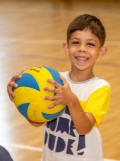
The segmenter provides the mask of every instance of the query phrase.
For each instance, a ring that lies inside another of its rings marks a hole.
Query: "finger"
[[[60,101],[56,100],[55,102],[54,100],[54,103],[46,107],[50,109],[55,107],[56,106],[60,104]]]
[[[19,75],[23,74],[26,70],[27,69],[23,69],[20,73]]]
[[[11,84],[13,83],[9,83],[8,87],[7,85],[7,90],[9,97],[12,102],[14,102],[14,99],[15,95],[12,89],[17,86],[16,85],[14,82],[12,86]]]
[[[8,85],[7,89],[9,90],[7,91],[11,91],[13,87],[14,88],[18,87],[18,85],[14,82],[9,82]]]
[[[11,96],[9,96],[10,100],[14,103],[14,98]]]
[[[13,102],[14,102],[14,99],[15,95],[11,95],[13,94],[9,95],[10,100]]]
[[[11,80],[11,81],[15,81],[23,76],[19,74],[20,75],[14,75]]]
[[[55,96],[44,96],[43,99],[45,100],[49,100],[53,101],[57,99],[57,97]]]
[[[57,89],[55,88],[44,87],[43,89],[46,91],[57,93]]]
[[[8,89],[8,94],[10,98],[10,99],[14,99],[15,95],[13,91],[11,90],[13,89]]]
[[[27,69],[23,69],[18,75],[14,75],[12,79],[10,80],[16,80],[22,77],[22,75],[26,70]]]
[[[54,85],[55,87],[59,88],[61,85],[57,82],[56,81],[51,79],[47,79],[47,83],[48,82]]]
[[[11,90],[8,91],[8,92],[11,97],[15,97],[15,95],[13,91]]]
[[[55,107],[55,105],[53,104],[50,105],[46,107],[50,109]]]

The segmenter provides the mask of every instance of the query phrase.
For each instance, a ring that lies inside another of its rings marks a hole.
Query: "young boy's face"
[[[72,34],[68,44],[64,45],[65,52],[66,52],[70,59],[72,64],[72,69],[84,70],[88,69],[92,70],[93,66],[96,61],[98,57],[102,57],[105,53],[106,51],[103,46],[102,48],[100,45],[100,42],[97,36],[93,34],[92,33],[90,30],[84,30],[82,31],[78,30],[73,33]]]

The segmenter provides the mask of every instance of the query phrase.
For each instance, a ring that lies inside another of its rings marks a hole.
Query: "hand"
[[[52,108],[58,105],[58,104],[62,104],[67,105],[69,106],[71,98],[75,95],[74,94],[71,90],[68,83],[64,77],[60,76],[60,78],[63,82],[64,85],[63,86],[61,85],[57,82],[53,80],[49,79],[46,81],[54,85],[56,87],[54,88],[45,87],[44,90],[56,93],[56,95],[54,96],[44,96],[44,100],[54,100],[54,103],[49,106],[48,107],[48,108]]]
[[[39,123],[31,121],[32,120],[28,120],[28,122],[32,125],[36,127],[38,127],[44,124],[44,122],[39,122]]]
[[[16,84],[16,80],[22,77],[22,75],[21,74],[26,70],[22,70],[20,74],[18,75],[14,75],[11,79],[7,86],[7,89],[8,95],[11,101],[14,102],[14,99],[15,95],[12,89],[17,87],[19,85]]]

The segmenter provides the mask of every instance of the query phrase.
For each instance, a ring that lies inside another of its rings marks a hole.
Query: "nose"
[[[83,52],[87,51],[86,50],[86,48],[85,44],[80,44],[78,48],[78,51]]]

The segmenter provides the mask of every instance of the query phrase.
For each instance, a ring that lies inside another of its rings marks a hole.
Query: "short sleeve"
[[[107,113],[110,101],[110,86],[104,86],[96,90],[92,93],[91,94],[88,99],[85,109],[85,112],[91,113],[94,117],[96,121],[95,125],[98,126],[99,126],[101,122],[106,114]]]

